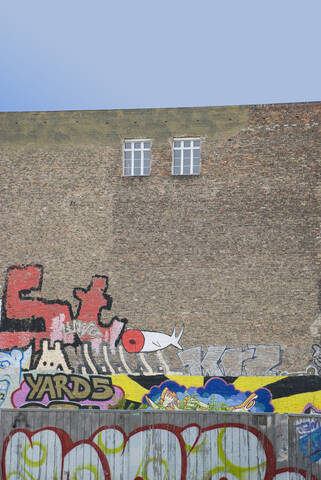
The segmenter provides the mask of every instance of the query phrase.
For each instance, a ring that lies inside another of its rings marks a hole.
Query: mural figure
[[[32,349],[30,347],[25,351],[15,348],[8,351],[0,351],[0,406],[9,408],[12,406],[10,397],[14,390],[20,386],[22,371],[23,368],[29,369]]]
[[[259,389],[255,392],[242,392],[236,389],[233,384],[228,384],[224,380],[217,378],[212,378],[202,387],[186,387],[173,381],[165,381],[159,386],[153,386],[149,393],[144,396],[142,402],[146,409],[175,410],[221,411],[240,412],[272,412],[274,408],[271,403],[272,398],[271,394],[268,390],[263,388]]]
[[[171,345],[181,350],[182,348],[179,342],[185,328],[182,328],[180,332],[176,337],[176,332],[175,327],[171,336],[160,332],[144,331],[137,330],[133,329],[129,329],[124,332],[122,336],[122,342],[124,347],[126,351],[130,353],[147,352],[152,352],[156,351],[161,350]]]

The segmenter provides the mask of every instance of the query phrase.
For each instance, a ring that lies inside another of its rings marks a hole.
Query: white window
[[[173,146],[173,156],[172,175],[200,175],[200,139],[174,139]]]
[[[127,140],[124,142],[123,157],[123,172],[124,176],[146,176],[150,175],[150,162],[151,142],[147,140]]]

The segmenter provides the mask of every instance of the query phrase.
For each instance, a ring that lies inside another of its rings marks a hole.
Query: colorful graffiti
[[[296,426],[297,431],[299,435],[299,446],[300,450],[305,458],[312,462],[318,462],[321,458],[321,420],[318,418],[313,419],[309,418],[304,418],[306,419],[297,421]]]
[[[25,362],[29,361],[31,370],[60,371],[85,375],[113,375],[125,373],[129,375],[176,374],[220,376],[259,375],[276,375],[281,361],[282,353],[280,345],[248,345],[244,347],[210,346],[204,354],[202,347],[194,347],[184,350],[181,342],[184,330],[182,327],[177,334],[175,327],[170,335],[163,332],[127,328],[128,320],[115,315],[108,321],[103,320],[103,312],[112,310],[112,298],[108,293],[108,277],[103,275],[94,275],[87,288],[73,288],[73,298],[79,302],[75,314],[69,301],[58,299],[50,300],[36,295],[41,292],[43,281],[43,267],[37,264],[12,266],[8,268],[2,301],[0,335],[0,347],[4,352],[16,348],[21,352],[23,363],[22,368],[29,370]],[[173,366],[163,350],[170,346],[178,350],[177,365]],[[8,388],[6,383],[0,383],[0,389],[4,391]],[[11,379],[7,381],[14,383],[12,374]]]
[[[204,387],[196,387],[192,386],[188,388],[173,381],[165,381],[159,386],[153,386],[149,393],[144,396],[143,403],[148,409],[185,410],[215,411],[254,412],[273,412],[274,408],[271,403],[271,394],[267,389],[261,388],[253,392],[242,392],[236,389],[234,385],[226,383],[223,379],[218,378],[214,378],[207,381]]]
[[[94,478],[98,480],[113,480],[125,478],[139,480],[146,480],[150,478],[186,480],[198,479],[229,480],[281,480],[288,479],[291,471],[291,480],[317,480],[315,476],[309,474],[303,470],[292,468],[278,469],[273,446],[269,439],[256,428],[238,423],[227,423],[217,424],[204,428],[195,423],[182,427],[164,423],[140,427],[127,434],[118,426],[102,426],[88,438],[74,443],[70,437],[64,430],[52,427],[45,428],[32,432],[25,429],[14,429],[4,442],[2,461],[2,476],[4,480],[23,478],[34,478],[50,480],[60,479],[67,480],[79,478]],[[55,448],[55,456],[49,453]]]
[[[60,407],[67,408],[94,408],[106,410],[118,404],[124,398],[124,393],[120,387],[113,387],[111,383],[111,379],[107,377],[95,376],[85,377],[77,375],[68,375],[60,373],[54,375],[42,374],[38,374],[35,379],[32,374],[24,374],[24,380],[20,387],[12,395],[11,400],[14,408],[25,407],[33,408],[35,407],[56,408]]]
[[[183,349],[184,328],[165,332],[128,328],[128,319],[109,313],[112,308],[112,298],[108,293],[108,277],[94,275],[87,288],[73,288],[73,297],[79,304],[75,312],[67,300],[40,298],[43,280],[43,267],[37,264],[12,266],[8,270],[1,305],[0,348],[0,407],[27,408],[34,405],[44,408],[58,408],[62,406],[70,408],[173,408],[188,408],[248,411],[266,411],[267,401],[262,403],[262,396],[258,391],[264,387],[271,395],[271,404],[275,411],[300,413],[311,404],[316,411],[321,410],[319,379],[312,376],[309,381],[306,377],[298,383],[295,376],[289,381],[286,376],[277,377],[282,359],[282,351],[279,345],[262,345],[250,344],[240,347],[230,347],[226,345],[209,345],[205,351],[201,346]],[[320,353],[319,345],[313,345],[312,373],[317,371]],[[164,352],[170,347],[177,352],[177,361],[174,366]],[[217,388],[208,397],[208,392],[199,390],[213,377],[222,377],[207,383]],[[104,386],[114,390],[111,397],[94,398],[99,390],[103,396]],[[233,403],[222,391],[226,388],[231,391],[235,388]],[[160,384],[166,385],[159,395],[153,396]],[[284,399],[286,390],[292,392],[291,401]],[[176,382],[179,387],[167,386],[167,379]],[[148,393],[152,387],[156,388],[152,395]],[[241,378],[248,378],[247,383],[242,383]],[[99,387],[95,388],[95,382],[101,382]],[[298,396],[292,394],[297,388]]]
[[[124,374],[116,376],[67,374],[63,372],[39,373],[36,369],[23,373],[21,384],[10,394],[8,406],[16,408],[81,408],[107,410],[113,409],[132,410],[142,409],[151,410],[185,410],[262,413],[306,413],[313,404],[314,413],[321,409],[321,377],[238,377],[233,380],[227,377],[173,376],[129,376]],[[0,387],[0,393],[3,403],[8,397],[7,393],[8,381],[3,381],[4,385]]]

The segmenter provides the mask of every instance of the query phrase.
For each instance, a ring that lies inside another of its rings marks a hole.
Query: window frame
[[[151,153],[152,141],[149,139],[143,138],[145,139],[139,138],[141,139],[124,139],[123,142],[122,152],[123,160],[123,168],[122,177],[145,177],[150,176],[151,170]],[[140,174],[134,174],[135,163],[135,159],[134,152],[139,150],[140,154]],[[130,175],[125,174],[125,152],[131,152],[130,165]],[[144,173],[144,151],[149,151],[149,174]],[[134,143],[141,143],[140,149],[135,150]],[[144,143],[149,142],[149,148],[144,148]],[[126,148],[126,143],[131,143],[131,149]]]
[[[201,167],[201,141],[200,137],[174,137],[172,143],[172,176],[181,176],[200,175]],[[190,160],[189,173],[183,173],[184,165],[184,158],[183,154],[184,150],[189,150],[191,153]],[[174,173],[174,160],[175,150],[181,151],[180,162],[180,173]],[[194,164],[194,149],[199,149],[199,173],[193,173]],[[185,147],[183,142],[187,141],[193,142],[193,146]],[[179,142],[177,141],[181,142],[180,147],[175,147],[175,142]],[[194,142],[199,141],[199,146],[194,147]]]

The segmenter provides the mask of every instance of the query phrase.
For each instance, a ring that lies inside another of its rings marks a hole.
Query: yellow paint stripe
[[[285,376],[281,376],[277,377],[277,376],[270,377],[266,376],[258,377],[249,377],[243,376],[234,381],[234,386],[239,390],[244,391],[248,390],[252,392],[256,390],[272,383],[278,382],[284,378],[288,378]]]
[[[202,387],[204,384],[204,377],[200,376],[184,376],[172,375],[168,375],[167,378],[178,383],[178,384],[186,386],[187,388],[193,386],[198,387]]]
[[[275,409],[275,412],[280,413],[301,413],[306,405],[310,403],[314,405],[317,409],[321,409],[321,391],[317,391],[315,392],[308,392],[281,398],[273,400],[271,402]]]
[[[125,398],[130,401],[141,402],[143,397],[148,391],[126,375],[124,374],[120,374],[111,377],[113,386],[119,386],[124,390],[125,394]],[[154,384],[157,384],[156,380]]]

